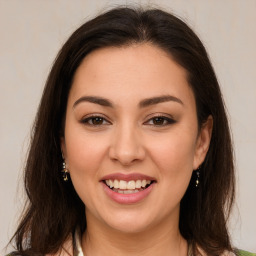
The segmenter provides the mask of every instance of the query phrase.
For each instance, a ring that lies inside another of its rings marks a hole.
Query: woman
[[[68,40],[59,52],[47,81],[35,123],[25,173],[25,185],[29,200],[21,222],[14,236],[18,255],[183,255],[244,255],[232,247],[226,225],[234,197],[234,172],[231,140],[223,101],[217,80],[203,45],[191,29],[184,23],[172,15],[159,10],[138,10],[127,8],[118,8],[101,15],[81,26]]]

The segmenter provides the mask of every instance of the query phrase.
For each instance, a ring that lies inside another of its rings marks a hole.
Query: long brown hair
[[[173,15],[157,9],[146,10],[129,8],[116,8],[98,16],[84,24],[74,32],[64,45],[57,56],[48,78],[34,124],[29,152],[26,164],[24,178],[26,191],[28,198],[27,206],[19,226],[14,236],[16,243],[16,250],[22,255],[40,255],[57,252],[69,235],[79,226],[83,232],[86,228],[85,206],[75,191],[71,181],[64,183],[61,175],[62,159],[60,145],[60,137],[62,136],[68,95],[74,75],[78,67],[87,54],[97,49],[111,46],[118,47],[126,45],[147,42],[159,47],[171,55],[174,60],[186,69],[188,82],[192,89],[196,100],[197,113],[199,129],[211,114],[214,120],[210,147],[200,172],[200,187],[195,187],[195,178],[193,174],[188,188],[181,202],[179,228],[183,237],[192,243],[194,252],[198,252],[197,246],[201,247],[208,255],[219,255],[225,250],[232,251],[229,235],[227,229],[227,221],[234,198],[234,178],[233,155],[229,128],[224,105],[218,82],[204,46],[192,30],[182,21]]]

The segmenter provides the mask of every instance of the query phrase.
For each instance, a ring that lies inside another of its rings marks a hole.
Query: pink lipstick
[[[101,180],[102,185],[105,192],[111,199],[118,203],[123,204],[133,204],[139,202],[148,196],[151,192],[154,187],[156,180],[152,177],[145,175],[137,173],[127,174],[118,173],[114,173],[103,177]]]

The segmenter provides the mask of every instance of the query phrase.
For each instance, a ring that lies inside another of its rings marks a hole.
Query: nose
[[[118,128],[120,129],[116,129],[115,134],[113,134],[113,137],[111,145],[109,151],[109,156],[112,160],[117,161],[122,165],[124,166],[128,166],[134,163],[135,162],[142,161],[145,157],[145,150],[143,146],[141,135],[139,133],[136,129],[132,127],[127,125],[127,126]]]

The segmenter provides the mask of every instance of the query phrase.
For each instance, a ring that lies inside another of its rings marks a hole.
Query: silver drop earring
[[[68,177],[69,171],[66,166],[65,160],[63,160],[63,166],[62,173],[63,179],[66,183],[68,181]]]
[[[200,180],[200,166],[196,171],[197,179],[196,177],[195,187],[198,188],[200,182],[199,178]]]

